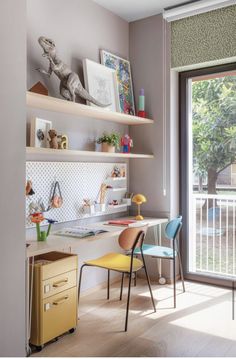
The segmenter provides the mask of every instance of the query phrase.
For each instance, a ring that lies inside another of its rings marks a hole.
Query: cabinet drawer
[[[75,270],[73,271],[67,272],[52,278],[43,281],[42,284],[42,288],[41,292],[43,298],[47,298],[70,288],[78,286],[77,285],[77,271]]]
[[[72,328],[76,328],[77,324],[77,287],[69,289],[48,298],[41,302],[40,307],[38,314],[38,320],[32,328],[30,342],[35,345],[41,345],[48,342],[54,338],[66,332]]]
[[[77,255],[67,253],[57,252],[50,252],[35,257],[35,267],[36,273],[37,271],[40,276],[40,280],[45,280],[59,275],[63,273],[69,272],[74,270],[77,269],[78,264],[77,262],[78,258]],[[40,264],[40,261],[44,261],[43,265]]]

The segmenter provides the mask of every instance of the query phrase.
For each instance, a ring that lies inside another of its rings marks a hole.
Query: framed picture
[[[119,108],[120,112],[125,113],[132,115],[135,115],[135,106],[134,101],[132,81],[130,63],[128,60],[119,57],[111,53],[101,49],[101,63],[107,67],[116,70],[117,79],[118,83],[119,99]]]
[[[48,148],[49,146],[48,135],[48,131],[53,128],[52,127],[52,122],[50,121],[38,118],[32,118],[31,123],[30,142],[30,146],[33,147],[37,147]]]
[[[88,59],[83,59],[83,67],[85,83],[85,87],[88,92],[92,96],[97,100],[103,104],[111,104],[105,108],[112,111],[119,111],[119,102],[118,87],[115,70],[106,67],[102,65]],[[95,105],[91,103],[87,103],[93,106]]]

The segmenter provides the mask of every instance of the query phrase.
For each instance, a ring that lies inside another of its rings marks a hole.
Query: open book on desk
[[[97,235],[99,234],[108,232],[108,231],[100,229],[83,227],[73,227],[69,228],[64,228],[58,231],[53,233],[54,235],[71,237],[78,238],[83,238]]]

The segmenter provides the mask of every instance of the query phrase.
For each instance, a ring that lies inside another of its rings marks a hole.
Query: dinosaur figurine
[[[60,94],[67,100],[75,102],[76,96],[77,95],[86,100],[100,107],[107,107],[111,104],[103,104],[98,101],[87,92],[83,87],[80,80],[79,76],[69,68],[66,64],[61,61],[57,55],[56,50],[56,46],[53,40],[41,36],[38,40],[39,44],[42,48],[44,52],[42,56],[47,58],[49,61],[49,67],[48,71],[38,68],[37,70],[41,73],[46,75],[50,77],[53,71],[60,81]]]

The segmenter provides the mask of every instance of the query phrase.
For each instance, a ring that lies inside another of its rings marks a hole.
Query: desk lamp
[[[132,201],[133,202],[137,204],[138,208],[138,215],[134,218],[137,220],[142,220],[144,219],[142,215],[140,213],[140,205],[143,203],[147,202],[147,200],[145,196],[141,194],[137,194],[133,196]]]

